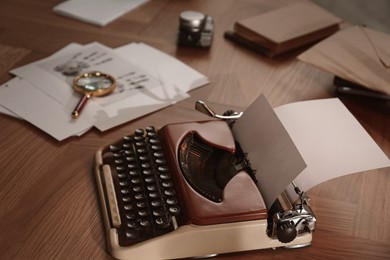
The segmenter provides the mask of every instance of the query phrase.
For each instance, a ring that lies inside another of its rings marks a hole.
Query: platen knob
[[[296,238],[297,234],[297,231],[293,224],[290,222],[283,222],[279,224],[278,223],[277,230],[277,234],[276,234],[279,241],[283,243],[288,243],[292,241]]]

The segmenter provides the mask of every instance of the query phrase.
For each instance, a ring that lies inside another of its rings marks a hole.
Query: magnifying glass
[[[83,94],[82,98],[81,98],[76,107],[72,113],[72,118],[77,118],[81,112],[87,101],[93,96],[102,96],[107,95],[113,92],[116,86],[116,81],[112,76],[98,71],[93,71],[95,72],[90,72],[81,74],[77,76],[73,79],[73,83],[72,85],[74,90],[79,93]]]

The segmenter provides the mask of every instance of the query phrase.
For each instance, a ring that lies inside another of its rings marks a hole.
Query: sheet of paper
[[[61,103],[70,111],[72,111],[80,98],[79,94],[74,92],[71,87],[73,78],[84,71],[101,71],[112,75],[117,81],[117,86],[115,91],[110,95],[100,98],[94,98],[89,101],[80,115],[80,117],[91,122],[99,129],[103,131],[117,125],[134,119],[182,100],[188,97],[186,93],[177,88],[163,82],[127,60],[122,58],[111,49],[98,43],[93,43],[83,46],[71,46],[64,49],[46,59],[12,70],[12,73],[30,82],[35,86],[39,88],[57,101]]]
[[[53,10],[56,13],[76,19],[89,23],[100,26],[104,26],[126,13],[149,1],[150,0],[69,0],[61,3],[54,7]]]
[[[72,89],[71,85],[72,77],[58,78],[55,73],[51,73],[38,65],[60,57],[70,55],[83,47],[78,44],[71,43],[47,58],[16,68],[11,70],[10,73],[19,77],[30,83],[33,87],[37,88],[57,102],[61,104],[68,110],[70,115],[81,97],[81,96]],[[89,102],[88,106],[83,109],[83,113],[79,116],[93,124],[94,120],[94,116],[97,110],[101,109],[99,105],[93,102]]]
[[[16,77],[0,87],[0,104],[5,106],[13,112],[60,141],[64,139],[84,132],[93,126],[87,121],[82,119],[74,120],[71,118],[69,113],[61,104],[27,82],[22,79]]]
[[[339,99],[323,99],[293,103],[278,107],[275,111],[300,152],[306,163],[307,167],[294,181],[297,186],[306,191],[318,184],[328,180],[349,174],[379,168],[390,167],[390,160],[355,118],[342,103]],[[288,194],[292,199],[297,197],[290,184],[288,190]]]
[[[390,69],[388,65],[390,54],[390,35],[376,31],[366,27],[354,26],[343,30],[324,40],[298,56],[298,59],[345,79],[366,87],[373,90],[382,92],[390,95]]]
[[[137,43],[125,45],[117,51],[97,43],[93,43],[85,45],[70,44],[49,57],[33,63],[11,70],[10,72],[28,82],[30,86],[37,89],[41,99],[52,98],[53,102],[41,102],[50,111],[50,105],[61,104],[64,110],[68,111],[69,118],[73,110],[82,96],[71,88],[74,77],[85,71],[102,71],[115,77],[117,85],[116,90],[111,94],[101,98],[95,97],[89,100],[78,119],[82,118],[102,131],[106,130],[181,101],[189,96],[186,92],[209,82],[206,77],[178,60],[145,44]],[[31,109],[26,117],[30,117],[37,112]],[[8,106],[3,105],[4,111],[13,111]],[[18,95],[15,90],[12,95]],[[74,135],[79,135],[83,133],[78,132]]]
[[[264,96],[261,96],[253,102],[240,118],[236,121],[232,130],[235,138],[240,144],[244,152],[248,153],[248,157],[252,167],[256,172],[256,176],[258,180],[257,185],[268,208],[270,208],[275,200],[290,183],[294,179],[301,173],[306,166],[305,162],[288,134],[272,108],[268,103]]]
[[[1,105],[0,106],[0,113],[3,114],[16,118],[20,119],[22,120],[23,118],[13,112],[7,108]]]
[[[127,60],[139,66],[149,73],[160,79],[166,84],[170,84],[186,92],[209,83],[209,79],[205,76],[182,62],[177,59],[146,44],[142,43],[134,43],[125,45],[115,49],[115,52]]]

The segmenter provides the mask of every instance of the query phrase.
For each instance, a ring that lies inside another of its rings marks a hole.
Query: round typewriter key
[[[130,192],[130,190],[128,189],[121,189],[121,193],[124,194],[129,194]]]
[[[139,193],[135,195],[135,199],[138,200],[144,200],[145,198],[144,194],[140,193]]]
[[[143,163],[141,164],[142,168],[150,168],[151,167],[150,163],[144,162],[146,163]]]
[[[134,156],[128,156],[124,159],[126,159],[126,161],[134,163],[136,160]]]
[[[139,235],[139,231],[135,230],[129,230],[131,231],[127,231],[126,234],[126,238],[130,239],[134,239],[138,237]]]
[[[126,178],[126,174],[124,173],[118,173],[118,178],[122,179]]]
[[[160,207],[162,205],[161,201],[157,200],[155,200],[151,202],[151,205],[154,207]]]
[[[118,145],[110,145],[109,147],[112,152],[117,152],[121,150],[122,148],[122,146]]]
[[[168,181],[163,181],[162,184],[163,187],[166,188],[172,188],[173,186],[172,182]]]
[[[157,210],[153,210],[152,213],[155,217],[159,217],[164,216],[164,210],[162,209],[155,209]]]
[[[135,212],[127,212],[129,213],[125,213],[127,214],[125,215],[127,219],[132,220],[136,219],[136,214],[133,213]]]
[[[166,201],[168,205],[176,205],[177,204],[177,200],[174,198],[168,198]]]
[[[151,144],[158,144],[159,142],[159,140],[155,138],[150,138],[149,141]]]
[[[173,189],[166,189],[165,191],[164,189],[164,194],[167,196],[174,196],[175,194],[175,190]]]
[[[144,136],[140,136],[136,135],[135,137],[134,135],[134,140],[137,141],[144,141],[145,139],[145,137]]]
[[[147,177],[146,179],[145,177],[145,182],[150,183],[154,183],[155,181],[156,180],[152,177]]]
[[[161,165],[165,165],[166,164],[166,160],[163,158],[158,158],[154,161],[158,164]]]
[[[160,179],[165,180],[169,180],[170,179],[170,175],[165,173],[163,173],[159,175]]]
[[[153,145],[151,146],[152,150],[157,151],[161,150],[161,146],[159,145]]]
[[[161,152],[154,152],[153,155],[157,158],[163,158],[164,156],[165,155]]]
[[[139,209],[138,214],[140,217],[145,217],[149,216],[149,212],[146,210],[140,210]]]
[[[132,143],[124,143],[123,146],[123,148],[127,149],[131,149],[132,147]]]
[[[148,185],[147,188],[148,191],[156,191],[157,190],[157,186],[155,185]]]
[[[115,164],[121,164],[125,161],[123,159],[119,158],[120,159],[116,159],[114,160]]]
[[[146,155],[143,155],[139,156],[139,158],[141,161],[145,161],[149,160],[150,157]]]
[[[131,198],[129,196],[126,196],[122,197],[123,202],[124,202],[128,203],[131,202]]]
[[[134,151],[130,149],[131,150],[126,150],[123,152],[127,155],[134,155]],[[129,148],[131,148],[130,146]]]
[[[130,221],[127,223],[127,227],[131,229],[135,229],[137,227],[137,223],[134,221]]]
[[[156,133],[154,132],[148,132],[147,135],[147,137],[151,138],[155,138],[156,137]]]
[[[169,207],[169,212],[174,215],[178,214],[180,212],[180,208],[177,206],[173,206]]]
[[[129,175],[133,177],[138,176],[139,176],[139,172],[134,170],[130,170],[129,173]]]
[[[131,183],[137,185],[141,183],[141,179],[139,178],[133,178],[132,180],[131,178]]]
[[[125,204],[124,207],[125,210],[128,211],[132,210],[133,208],[132,204]]]
[[[169,171],[168,167],[166,166],[159,166],[158,169],[158,171],[163,172],[165,173]]]
[[[126,135],[128,136],[124,136],[123,139],[124,142],[132,142],[133,141],[133,137],[130,135]]]
[[[121,172],[126,170],[125,167],[121,166],[116,166],[116,171]]]
[[[137,208],[146,208],[147,207],[147,203],[143,201],[139,202],[136,203]]]
[[[141,186],[134,186],[133,189],[134,192],[138,193],[143,191],[143,187]]]
[[[147,149],[143,148],[139,148],[138,147],[137,152],[141,154],[147,153]]]
[[[146,145],[144,142],[140,141],[136,142],[135,141],[135,145],[138,147],[142,147]]]
[[[137,165],[132,163],[127,165],[129,169],[133,169],[137,168]]]
[[[157,192],[150,192],[149,195],[150,198],[158,198],[159,197],[159,193]]]
[[[164,226],[168,224],[168,223],[165,218],[159,217],[155,219],[155,223],[160,226]]]
[[[144,135],[144,130],[140,128],[138,129],[136,129],[134,133],[135,133],[135,135],[139,136]]]
[[[142,172],[143,174],[147,176],[150,176],[154,173],[152,171],[148,169],[144,169]]]
[[[126,181],[119,181],[119,185],[122,186],[128,186],[128,182]]]
[[[155,131],[155,127],[153,126],[148,126],[144,129],[146,129],[146,131],[150,132],[154,132]]]
[[[148,221],[150,220],[141,220],[140,223],[141,226],[146,227],[148,227],[152,224]]]

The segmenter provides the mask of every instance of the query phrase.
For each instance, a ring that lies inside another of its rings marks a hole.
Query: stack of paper
[[[54,7],[53,10],[56,13],[73,18],[96,25],[100,26],[104,26],[129,11],[134,9],[139,6],[149,1],[150,0],[68,0]]]
[[[0,100],[1,112],[23,118],[59,140],[76,135],[81,135],[94,126],[103,131],[175,103],[188,97],[187,92],[208,83],[208,78],[170,56],[142,43],[133,43],[115,49],[111,49],[98,43],[92,43],[87,45],[70,44],[48,58],[11,70],[16,77],[0,87]],[[81,73],[87,71],[99,71],[109,74],[117,80],[117,86],[114,92],[108,96],[91,98],[77,119],[72,119],[71,114],[82,95],[73,91],[72,84],[73,78]]]

